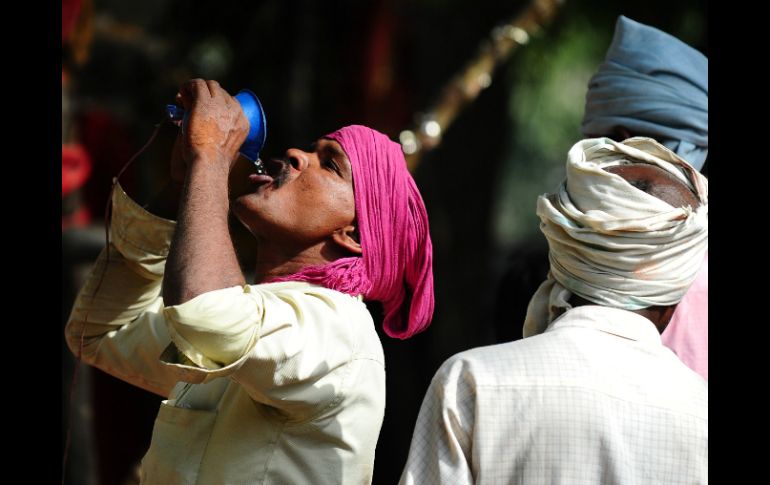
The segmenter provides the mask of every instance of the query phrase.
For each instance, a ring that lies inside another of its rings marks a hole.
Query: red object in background
[[[62,145],[62,198],[83,186],[91,173],[92,169],[91,158],[84,148],[78,144],[71,144],[67,145]]]
[[[104,109],[100,108],[92,108],[80,113],[77,118],[77,124],[80,142],[89,155],[93,163],[93,170],[88,182],[83,188],[83,203],[95,214],[103,213],[106,204],[109,198],[112,185],[112,180],[135,152],[135,147],[132,142],[131,133],[125,123]],[[120,183],[127,190],[131,191],[134,186],[134,174],[131,170],[121,176]]]
[[[87,207],[81,207],[71,214],[62,216],[61,230],[64,231],[73,228],[81,228],[89,225],[92,219],[91,214]]]
[[[81,8],[82,0],[62,0],[62,42],[68,39],[75,27]]]
[[[88,207],[81,204],[77,191],[83,187],[91,174],[92,168],[91,158],[86,150],[80,144],[64,144],[62,148],[62,231],[71,227],[80,227],[88,225],[91,220],[91,212]]]
[[[398,17],[394,12],[398,10],[398,2],[381,0],[374,8],[371,18],[364,50],[364,60],[362,64],[363,98],[364,117],[369,123],[385,133],[396,133],[410,121],[413,111],[409,94],[409,85],[408,72],[404,72],[403,60],[399,59],[405,54],[398,42],[400,37]]]

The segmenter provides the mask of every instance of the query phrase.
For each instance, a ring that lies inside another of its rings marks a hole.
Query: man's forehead
[[[341,155],[345,156],[347,159],[347,155],[339,142],[330,138],[322,137],[312,143],[311,147],[315,150],[326,150],[336,152]]]

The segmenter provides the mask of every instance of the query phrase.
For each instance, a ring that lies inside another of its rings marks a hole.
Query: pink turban
[[[426,329],[431,320],[434,307],[432,263],[432,248],[425,206],[413,179],[407,170],[405,160],[399,145],[381,133],[364,126],[352,125],[341,129],[324,137],[337,141],[347,155],[352,165],[356,215],[363,253],[361,257],[341,258],[326,265],[307,267],[297,273],[279,278],[278,281],[307,281],[348,294],[382,302],[385,314],[383,323],[384,331],[391,337],[405,339]]]

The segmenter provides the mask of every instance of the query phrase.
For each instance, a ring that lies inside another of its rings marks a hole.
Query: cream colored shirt
[[[708,483],[708,383],[681,362],[672,351],[662,345],[660,336],[651,321],[629,311],[597,306],[583,306],[570,310],[551,324],[543,334],[509,343],[474,349],[453,356],[444,363],[435,376],[425,396],[416,425],[401,485],[464,484],[635,485],[702,484]]]
[[[384,414],[385,382],[383,350],[371,318],[362,300],[322,287],[299,282],[247,285],[208,292],[178,306],[164,307],[160,292],[165,262],[175,223],[152,215],[133,202],[118,185],[114,193],[109,262],[103,251],[76,301],[66,331],[69,347],[85,361],[119,378],[168,398],[161,404],[150,447],[142,461],[142,484],[371,484],[375,447]]]

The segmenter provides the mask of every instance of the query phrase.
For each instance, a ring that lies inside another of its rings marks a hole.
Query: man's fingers
[[[205,82],[209,93],[211,98],[220,97],[223,91],[219,84],[216,80],[206,80]]]
[[[189,109],[196,100],[202,98],[210,98],[211,96],[207,82],[202,79],[191,79],[180,86],[178,94],[185,109]]]
[[[211,95],[212,99],[221,99],[225,105],[230,109],[236,107],[240,108],[240,105],[234,96],[230,95],[216,80],[207,80],[206,83],[207,86]]]
[[[217,81],[213,80],[207,80],[206,83],[208,87],[213,99],[222,99],[225,105],[226,106],[231,109],[235,107],[240,108],[240,104],[237,101],[234,96],[230,95]]]

